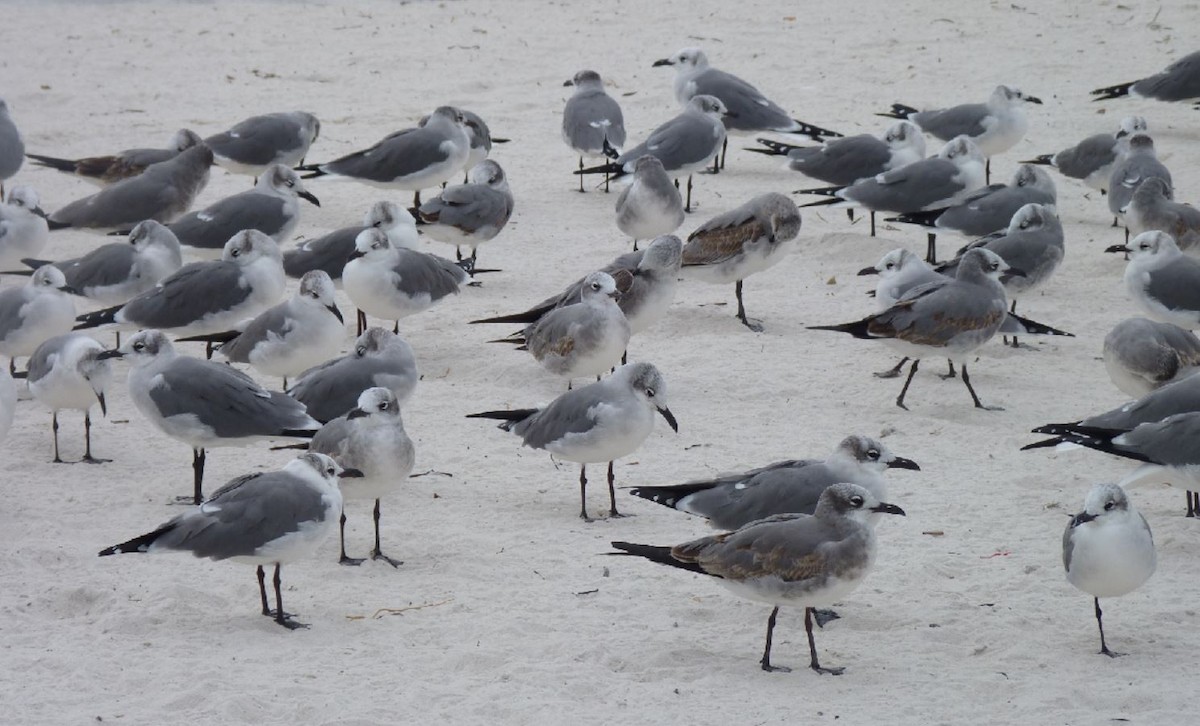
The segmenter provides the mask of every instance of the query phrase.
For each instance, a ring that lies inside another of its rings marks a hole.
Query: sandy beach
[[[837,679],[808,671],[802,609],[781,610],[772,658],[796,671],[769,675],[757,667],[769,606],[740,599],[705,578],[633,558],[604,557],[612,540],[674,545],[711,532],[704,521],[619,492],[626,519],[579,521],[577,465],[552,459],[467,413],[547,403],[566,387],[524,353],[484,343],[507,330],[466,321],[521,310],[631,248],[614,223],[615,194],[575,191],[577,158],[559,137],[566,80],[583,67],[599,71],[623,107],[631,143],[677,112],[670,69],[650,65],[684,46],[704,47],[714,65],[749,80],[802,120],[849,134],[882,131],[892,102],[931,107],[983,100],[1001,82],[1039,97],[1025,140],[992,161],[993,181],[1008,180],[1020,160],[1057,151],[1136,113],[1146,117],[1180,201],[1200,201],[1200,110],[1133,98],[1093,104],[1088,90],[1149,75],[1195,49],[1196,4],[855,2],[850,4],[677,2],[175,3],[4,3],[3,95],[30,151],[71,158],[164,143],[180,127],[209,136],[252,114],[303,108],[323,122],[308,161],[325,161],[367,146],[446,103],[476,111],[506,143],[493,149],[517,197],[512,223],[480,252],[480,264],[504,270],[434,309],[400,322],[423,376],[403,415],[423,475],[383,502],[384,549],[405,563],[338,567],[336,537],[313,559],[283,568],[285,605],[312,629],[288,632],[259,615],[253,568],[178,555],[96,558],[97,550],[146,531],[180,511],[164,504],[192,487],[189,448],[153,430],[129,401],[122,362],[92,435],[95,454],[114,460],[100,467],[51,465],[50,412],[25,400],[0,454],[0,547],[9,553],[0,567],[0,723],[439,724],[1012,724],[1195,724],[1195,682],[1200,669],[1200,520],[1184,518],[1182,490],[1152,483],[1130,491],[1156,536],[1159,570],[1141,590],[1103,603],[1108,644],[1128,657],[1100,657],[1091,600],[1063,578],[1061,532],[1093,482],[1121,480],[1136,463],[1092,452],[1019,451],[1038,424],[1077,419],[1122,403],[1099,358],[1104,334],[1137,311],[1122,286],[1123,260],[1102,250],[1123,240],[1098,192],[1054,174],[1068,251],[1057,276],[1018,312],[1077,336],[1027,338],[1032,350],[987,344],[969,366],[978,395],[1004,412],[977,411],[960,381],[938,379],[943,363],[930,358],[914,379],[906,412],[893,405],[902,381],[871,376],[896,362],[885,346],[805,327],[851,321],[875,310],[857,271],[897,246],[924,253],[923,230],[884,223],[875,238],[839,210],[806,209],[794,255],[745,283],[746,307],[766,328],[753,334],[737,322],[732,287],[683,281],[668,317],[630,342],[630,360],[652,361],[665,375],[678,435],[660,422],[639,452],[616,463],[617,485],[666,484],[791,458],[822,458],[848,433],[876,436],[923,470],[889,472],[890,499],[909,514],[880,523],[877,567],[815,639],[823,663],[848,667]],[[743,149],[753,138],[732,137],[726,171],[699,176],[681,234],[761,193],[824,186]],[[372,202],[412,196],[324,178],[308,183],[322,206],[303,205],[297,240],[356,223]],[[209,451],[207,490],[245,472],[278,468],[291,457],[264,444]],[[88,184],[27,164],[11,182],[33,184],[49,211],[94,191]],[[109,239],[73,230],[54,232],[45,257],[74,257]],[[359,556],[371,546],[369,505],[348,506],[347,549]],[[195,209],[248,187],[249,181],[216,168]],[[82,416],[60,415],[64,459],[82,454]],[[600,465],[595,467],[588,508],[608,509]],[[944,234],[938,251],[949,255],[964,240]],[[449,256],[451,247],[428,240],[422,249]]]

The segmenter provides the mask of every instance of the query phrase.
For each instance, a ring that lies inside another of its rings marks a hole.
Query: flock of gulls
[[[322,126],[311,113],[287,112],[252,117],[208,138],[180,129],[166,145],[73,160],[27,152],[10,109],[0,100],[0,181],[8,190],[0,214],[0,355],[0,437],[37,406],[51,411],[55,463],[59,462],[59,411],[84,414],[84,462],[93,463],[91,412],[105,407],[115,360],[128,363],[128,389],[145,431],[157,430],[194,451],[189,509],[147,533],[101,550],[100,555],[178,550],[255,565],[263,613],[287,628],[304,627],[283,609],[279,568],[309,555],[339,528],[341,564],[361,564],[346,554],[344,499],[373,501],[374,541],[369,557],[399,566],[381,547],[381,504],[410,477],[416,456],[401,414],[420,377],[399,323],[480,282],[479,246],[502,235],[515,205],[503,168],[489,156],[498,140],[475,113],[446,105],[361,151],[318,164],[308,160]],[[474,413],[560,460],[579,463],[580,517],[588,520],[587,467],[606,465],[610,517],[620,517],[612,462],[639,449],[660,416],[676,431],[665,374],[649,362],[626,360],[629,341],[668,314],[680,278],[736,287],[737,319],[753,332],[764,329],[744,309],[743,282],[786,258],[801,229],[802,212],[789,194],[765,193],[699,224],[684,240],[674,235],[691,212],[695,173],[709,171],[701,185],[719,186],[730,137],[775,133],[749,150],[785,158],[786,168],[820,184],[797,192],[853,214],[919,226],[929,234],[925,255],[898,248],[858,274],[878,276],[876,314],[813,328],[886,343],[904,358],[879,376],[896,377],[912,361],[895,405],[902,407],[922,358],[946,358],[978,409],[986,409],[968,377],[967,359],[999,334],[1015,348],[1023,336],[1070,334],[1016,314],[1016,302],[1047,284],[1064,258],[1064,237],[1051,170],[1104,193],[1114,225],[1125,225],[1126,285],[1143,315],[1118,324],[1104,342],[1104,362],[1115,384],[1136,401],[1077,421],[1040,426],[1047,438],[1025,447],[1085,447],[1143,463],[1124,482],[1164,475],[1186,485],[1188,517],[1200,516],[1200,376],[1200,338],[1200,212],[1176,200],[1169,171],[1156,156],[1149,123],[1136,115],[1070,148],[1025,161],[1007,183],[990,183],[990,158],[1007,152],[1027,134],[1026,106],[1041,101],[1009,85],[997,86],[984,101],[926,111],[895,103],[880,135],[847,136],[797,120],[743,79],[711,66],[704,51],[690,47],[652,65],[673,67],[680,113],[630,143],[619,104],[592,69],[575,73],[561,123],[564,140],[579,160],[575,175],[616,186],[614,220],[634,248],[525,310],[471,322],[520,328],[493,342],[513,345],[565,380],[566,391],[545,406]],[[780,606],[803,607],[812,670],[836,675],[844,669],[820,666],[812,629],[864,580],[876,557],[876,520],[905,511],[886,501],[885,471],[920,468],[871,437],[853,435],[822,459],[779,461],[750,471],[674,485],[635,486],[630,494],[705,519],[723,532],[671,547],[614,541],[615,552],[704,575],[742,596],[771,605],[761,667],[770,670],[773,628]],[[1119,483],[1098,483],[1063,532],[1066,579],[1093,598],[1103,655],[1115,656],[1104,637],[1099,600],[1132,592],[1156,569],[1152,532]],[[305,203],[315,204],[324,177],[340,177],[387,191],[412,192],[412,205],[380,200],[357,223],[290,245]],[[205,496],[203,475],[208,450],[265,441],[304,451],[280,470],[244,474]],[[1127,96],[1200,105],[1200,52],[1150,77],[1093,92],[1100,101]],[[33,189],[14,180],[32,165],[57,170],[101,188],[46,213]],[[255,178],[249,189],[193,211],[214,165]],[[54,259],[54,231],[69,227],[117,236],[77,259]],[[357,309],[356,339],[345,355],[348,324],[335,299],[339,287]],[[936,237],[953,232],[972,241],[939,262]],[[456,247],[455,260],[421,251],[421,236]],[[266,568],[273,566],[274,603],[268,596]],[[116,332],[114,348],[93,335]]]

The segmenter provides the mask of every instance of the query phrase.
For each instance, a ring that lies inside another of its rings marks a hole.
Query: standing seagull
[[[1113,164],[1127,151],[1128,145],[1127,137],[1134,133],[1147,131],[1148,125],[1143,117],[1132,116],[1122,119],[1119,130],[1114,134],[1103,133],[1090,136],[1073,146],[1054,154],[1041,155],[1021,163],[1053,166],[1066,177],[1081,180],[1088,186],[1103,193],[1107,192]]]
[[[166,148],[136,148],[124,150],[114,154],[71,159],[32,154],[26,154],[36,165],[57,170],[102,187],[140,174],[151,165],[172,159],[183,151],[201,143],[200,137],[191,130],[182,129],[173,134]]]
[[[1138,133],[1128,137],[1129,150],[1113,165],[1108,186],[1108,209],[1114,216],[1113,226],[1117,226],[1117,216],[1124,215],[1133,197],[1134,192],[1145,180],[1156,177],[1162,179],[1170,193],[1173,183],[1169,170],[1158,160],[1152,138],[1146,133]]]
[[[4,197],[4,182],[16,175],[23,163],[25,154],[25,146],[21,135],[11,117],[9,108],[5,99],[0,99],[0,198]]]
[[[514,199],[503,170],[495,161],[485,160],[471,169],[468,175],[468,183],[448,187],[437,196],[428,200],[412,213],[429,238],[456,246],[456,259],[463,260],[460,246],[465,245],[471,249],[470,259],[474,264],[478,246],[496,237],[505,227],[513,213]]]
[[[376,387],[363,390],[357,401],[357,408],[325,424],[312,439],[309,450],[329,455],[343,467],[362,472],[362,477],[343,484],[342,493],[346,499],[374,499],[374,546],[370,553],[371,559],[381,559],[396,568],[403,563],[381,552],[379,529],[381,498],[394,492],[409,476],[415,464],[415,447],[405,430],[397,398],[388,388]],[[339,522],[340,555],[339,564],[359,566],[364,560],[346,557],[344,541],[345,512],[343,507]]]
[[[101,463],[108,460],[94,458],[91,453],[90,438],[91,423],[90,408],[98,402],[103,415],[107,415],[105,390],[111,379],[111,363],[101,355],[105,347],[89,336],[78,333],[68,333],[50,339],[41,344],[29,359],[27,380],[32,396],[52,411],[52,427],[54,443],[54,463],[63,463],[59,453],[58,433],[59,429],[57,414],[62,409],[82,410],[84,414],[85,440],[85,452],[81,461],[87,463]]]
[[[140,175],[119,181],[90,196],[75,201],[57,210],[48,217],[51,229],[70,227],[94,229],[100,231],[123,231],[148,218],[167,224],[186,212],[200,192],[207,184],[213,159],[212,151],[203,143],[188,149],[168,160],[150,166]]]
[[[982,404],[970,383],[965,357],[998,333],[1006,317],[1007,303],[1004,289],[999,280],[1001,274],[1024,275],[1021,271],[1010,267],[995,254],[982,250],[969,250],[959,263],[956,277],[913,288],[889,309],[852,323],[830,326],[810,326],[810,329],[846,332],[860,339],[886,339],[904,355],[913,359],[909,374],[895,405],[905,409],[904,398],[922,357],[933,351],[944,352],[947,357],[960,363],[963,381],[971,395],[975,407],[988,410],[1000,410]]]
[[[298,171],[310,172],[305,179],[329,175],[348,177],[379,188],[414,191],[413,207],[421,207],[420,190],[438,185],[448,180],[462,169],[470,153],[470,142],[464,126],[464,116],[455,107],[443,106],[435,109],[424,126],[402,130],[389,135],[370,148],[352,153],[330,162],[296,167]]]
[[[372,327],[360,335],[349,353],[303,372],[288,391],[291,396],[305,405],[309,415],[321,422],[327,422],[353,409],[361,392],[371,387],[383,387],[391,390],[401,405],[408,400],[416,386],[419,376],[412,349],[405,340],[392,332],[378,327]]]
[[[683,223],[685,215],[682,197],[663,168],[662,162],[655,156],[647,154],[635,161],[632,181],[620,194],[615,204],[617,226],[624,233],[633,239],[633,250],[638,251],[638,239],[651,239],[674,232]]]
[[[1127,252],[1129,256],[1124,275],[1124,281],[1128,292],[1138,306],[1153,320],[1174,324],[1189,330],[1200,328],[1200,261],[1183,254],[1170,235],[1158,230],[1138,234],[1128,246],[1120,245],[1109,247],[1107,252]]]
[[[1095,101],[1109,100],[1129,95],[1166,102],[1195,101],[1200,100],[1200,50],[1185,56],[1166,67],[1162,72],[1136,81],[1123,83],[1091,91],[1091,95],[1096,96]]]
[[[467,418],[501,419],[500,429],[520,435],[525,446],[545,450],[554,456],[581,464],[580,477],[581,518],[591,522],[586,505],[586,464],[608,462],[608,480],[610,499],[610,516],[619,518],[615,497],[613,461],[636,450],[651,433],[657,411],[677,433],[677,422],[668,407],[665,379],[651,363],[635,363],[622,366],[604,380],[565,393],[543,408],[495,411],[472,414]]]
[[[722,102],[714,96],[698,95],[691,99],[680,114],[656,128],[643,142],[624,152],[607,164],[578,170],[576,174],[603,173],[617,178],[634,172],[636,161],[649,153],[661,161],[665,171],[677,181],[686,174],[688,179],[684,210],[690,212],[691,204],[692,172],[704,170],[711,159],[716,167],[716,157],[726,137],[726,130],[721,120],[728,111]]]
[[[720,584],[740,596],[774,605],[768,620],[765,646],[760,663],[763,670],[789,672],[789,668],[771,665],[770,658],[773,632],[779,608],[788,604],[805,608],[805,626],[810,652],[810,668],[820,674],[841,675],[845,668],[824,668],[819,665],[812,628],[814,608],[835,603],[854,591],[873,567],[876,551],[876,535],[870,520],[873,514],[906,514],[899,506],[879,502],[868,490],[854,484],[838,482],[823,491],[813,514],[783,514],[752,522],[733,532],[708,536],[670,548],[613,541],[611,545],[625,554],[639,556],[658,563],[717,578]]]
[[[75,315],[75,304],[70,296],[76,292],[69,287],[63,274],[57,267],[49,265],[36,270],[27,285],[0,290],[0,355],[8,356],[10,373],[15,373],[15,359],[19,356],[29,356],[46,340],[69,332]]]
[[[283,253],[283,266],[288,277],[298,279],[311,270],[323,270],[340,286],[342,272],[355,249],[355,238],[365,229],[374,227],[384,232],[393,246],[415,249],[418,242],[418,234],[414,220],[408,211],[391,201],[382,201],[374,203],[366,214],[362,225],[341,228],[322,236],[306,240]]]
[[[738,305],[736,317],[752,331],[762,332],[762,324],[747,318],[743,302],[743,282],[746,277],[770,268],[782,260],[801,229],[801,216],[795,204],[788,197],[775,193],[768,193],[754,198],[739,207],[711,219],[691,233],[684,248],[681,272],[685,276],[716,284],[735,283],[735,294]]]
[[[1200,253],[1200,210],[1190,205],[1173,201],[1171,197],[1172,191],[1167,181],[1157,177],[1149,177],[1139,184],[1124,211],[1126,224],[1131,235],[1137,235],[1145,231],[1157,230],[1169,234],[1175,241],[1180,250],[1194,254]]]
[[[632,335],[645,330],[662,318],[673,301],[682,260],[682,244],[678,237],[664,234],[642,250],[621,255],[600,270],[613,277],[621,294],[617,299],[617,304],[629,322]],[[580,300],[586,278],[580,278],[562,292],[521,313],[471,321],[472,324],[489,323],[534,323],[554,309],[574,304]]]
[[[677,485],[632,488],[631,494],[677,510],[705,518],[711,526],[724,530],[736,530],[754,521],[781,514],[813,514],[823,492],[829,487],[840,482],[848,482],[862,487],[878,500],[887,499],[886,482],[882,475],[889,468],[901,468],[920,471],[915,461],[896,456],[881,442],[865,436],[848,436],[823,460],[784,460],[742,473],[724,475],[711,479],[695,480]]]
[[[869,210],[871,218],[871,236],[875,235],[874,213],[878,211],[898,212],[902,214],[947,207],[959,204],[985,185],[984,161],[979,149],[970,139],[960,136],[947,143],[935,156],[861,180],[851,185],[801,190],[795,193],[824,195],[831,198],[804,205],[806,207],[828,205],[847,207],[859,206]],[[934,254],[931,240],[928,256]]]
[[[0,270],[10,269],[22,259],[40,254],[48,242],[49,234],[48,224],[39,205],[38,195],[34,189],[28,186],[20,185],[11,189],[6,202],[0,205]]]
[[[133,227],[126,242],[106,244],[93,249],[82,257],[55,262],[26,258],[21,261],[34,270],[51,263],[62,270],[69,286],[81,296],[100,304],[109,305],[122,304],[150,289],[182,266],[182,252],[177,239],[169,228],[153,220],[144,220]]]
[[[824,137],[842,137],[840,133],[824,129],[792,118],[778,105],[763,95],[758,89],[738,77],[710,66],[706,55],[700,48],[685,48],[668,58],[655,61],[652,66],[673,66],[677,69],[674,84],[675,97],[683,105],[699,94],[710,95],[720,99],[729,110],[724,122],[729,134],[746,135],[768,131],[806,135],[815,141],[822,141]],[[725,165],[726,138],[722,148],[721,168]]]
[[[227,131],[208,137],[205,142],[213,151],[215,163],[236,174],[259,176],[277,163],[289,167],[302,163],[311,145],[319,136],[320,122],[313,114],[300,111],[273,113],[251,117],[236,124]]]
[[[318,198],[306,190],[295,171],[281,164],[274,164],[261,174],[254,188],[225,198],[201,210],[187,214],[168,226],[182,245],[202,254],[220,253],[229,238],[244,230],[258,230],[280,243],[289,239],[299,221],[299,197],[316,206],[320,206]]]
[[[369,228],[356,237],[356,247],[343,271],[343,287],[352,302],[359,308],[358,319],[360,333],[366,326],[366,315],[397,321],[402,318],[424,311],[450,295],[456,295],[470,278],[463,267],[438,256],[413,250],[394,247],[381,229]]]
[[[194,491],[191,500],[196,504],[203,502],[202,487],[206,449],[221,446],[243,446],[265,438],[293,436],[307,439],[321,424],[307,415],[303,404],[283,393],[267,391],[247,375],[227,365],[179,355],[165,335],[158,330],[143,330],[130,337],[120,349],[105,351],[100,358],[126,357],[131,359],[128,381],[130,396],[136,408],[157,428],[170,437],[188,444],[193,448]]]
[[[562,85],[575,87],[575,91],[567,102],[563,113],[562,136],[566,144],[579,155],[579,171],[584,169],[584,157],[598,157],[604,155],[606,147],[618,149],[624,146],[626,139],[623,115],[618,102],[606,93],[602,79],[596,71],[582,70]],[[581,175],[579,192],[585,192]],[[606,182],[605,191],[609,190]]]
[[[631,335],[631,326],[615,301],[619,296],[614,278],[604,272],[593,272],[585,278],[580,300],[576,303],[553,309],[512,337],[496,341],[518,344],[520,350],[528,350],[539,363],[550,372],[568,378],[568,389],[572,378],[599,376],[617,365],[626,349]]]
[[[1077,588],[1094,597],[1094,610],[1100,634],[1101,646],[1099,653],[1111,657],[1117,657],[1124,654],[1109,650],[1105,642],[1099,598],[1121,596],[1133,591],[1146,582],[1156,569],[1156,554],[1151,530],[1145,519],[1133,506],[1124,490],[1118,484],[1102,483],[1094,486],[1085,500],[1084,510],[1072,518],[1063,534],[1063,561],[1068,581]]]
[[[919,128],[910,121],[901,120],[890,125],[881,137],[865,134],[827,140],[820,146],[800,147],[763,138],[756,139],[763,147],[746,149],[761,154],[787,156],[786,168],[814,179],[835,185],[845,185],[895,169],[925,158],[925,139]]]
[[[164,551],[186,551],[198,557],[256,565],[263,614],[288,629],[307,628],[282,610],[280,566],[311,556],[332,532],[342,505],[342,496],[338,488],[339,477],[352,477],[358,473],[342,469],[328,456],[309,452],[290,462],[280,470],[242,475],[230,481],[196,509],[176,517],[149,533],[100,551],[99,556],[128,553],[154,553]],[[275,565],[273,579],[276,609],[269,608],[263,565]]]
[[[1197,372],[1200,368],[1200,339],[1190,331],[1169,323],[1156,322],[1142,317],[1134,317],[1118,323],[1104,338],[1102,357],[1108,374],[1115,386],[1128,396],[1141,397],[1156,389]]]
[[[284,292],[285,280],[278,247],[273,239],[253,229],[238,233],[226,243],[221,260],[190,263],[123,305],[103,309],[79,316],[77,330],[114,323],[125,328],[151,328],[167,330],[178,335],[210,334],[227,330],[246,318],[256,315],[277,302]]]
[[[999,84],[985,103],[965,104],[947,108],[923,111],[901,104],[893,104],[890,112],[877,115],[910,120],[917,124],[922,130],[943,141],[948,141],[963,134],[971,139],[987,159],[984,178],[990,182],[990,158],[1015,146],[1024,136],[1028,128],[1028,122],[1023,109],[1023,103],[1043,104],[1041,100],[1009,86]]]
[[[223,342],[217,353],[227,361],[249,364],[263,374],[281,377],[286,390],[288,377],[297,375],[313,366],[336,356],[344,336],[344,320],[335,303],[336,289],[327,274],[320,270],[307,273],[302,279],[298,290],[292,298],[261,313],[238,330],[179,339],[183,341]]]

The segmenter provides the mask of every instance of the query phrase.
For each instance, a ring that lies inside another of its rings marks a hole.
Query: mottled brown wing
[[[98,178],[107,183],[111,183],[141,174],[146,169],[144,165],[128,163],[119,156],[101,156],[81,159],[77,161],[76,173],[81,176]]]
[[[742,251],[743,246],[764,233],[757,220],[752,219],[740,224],[707,230],[698,230],[692,234],[683,249],[683,266],[719,264],[735,256]]]
[[[710,536],[680,545],[672,549],[672,555],[681,561],[698,563],[709,574],[735,581],[745,581],[773,575],[787,582],[803,581],[821,573],[825,565],[826,558],[824,545],[831,543],[832,535],[820,521],[807,515],[784,514],[766,518],[734,532]]]
[[[609,272],[616,284],[617,289],[621,294],[625,294],[632,289],[634,282],[634,273],[628,269],[619,269]]]

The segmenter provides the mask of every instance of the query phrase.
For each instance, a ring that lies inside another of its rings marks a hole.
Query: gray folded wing
[[[219,352],[230,361],[248,363],[250,354],[255,347],[273,337],[277,339],[286,335],[295,328],[296,320],[288,316],[286,303],[274,307],[255,317],[241,334],[221,346]]]
[[[796,513],[812,514],[824,489],[840,480],[821,462],[791,460],[779,462],[739,475],[716,479],[713,487],[693,493],[681,499],[675,508],[708,518],[714,526],[723,529],[737,529],[753,521],[779,514]]]
[[[578,94],[569,99],[564,110],[563,132],[572,148],[588,153],[601,153],[605,138],[613,148],[620,148],[626,143],[626,134],[622,112],[618,103],[605,93],[599,91],[591,94]]]
[[[1171,310],[1200,310],[1200,267],[1188,264],[1170,264],[1153,270],[1149,273],[1145,291],[1150,297]],[[1190,261],[1187,257],[1180,261]]]
[[[813,178],[838,186],[849,185],[859,180],[874,176],[884,171],[886,164],[891,160],[891,150],[886,144],[872,135],[864,134],[830,141],[823,146],[804,147],[790,150],[788,154],[790,168]]]
[[[244,301],[251,293],[250,288],[242,285],[241,269],[233,263],[221,261],[192,263],[185,266],[154,288],[134,298],[121,309],[124,322],[147,328],[170,329],[187,326],[210,314],[227,311]]]
[[[605,402],[602,397],[603,388],[597,388],[594,384],[567,392],[533,415],[513,425],[511,430],[522,438],[525,445],[534,448],[542,449],[570,434],[583,434],[592,430],[596,424],[596,407]]]
[[[668,173],[689,165],[703,161],[715,154],[717,138],[713,134],[713,126],[707,117],[694,113],[685,113],[670,120],[655,130],[646,141],[623,153],[616,161],[620,164],[628,164],[647,154],[652,155],[659,159]]]
[[[475,233],[485,228],[497,228],[506,223],[512,210],[509,195],[481,184],[465,184],[446,188],[440,195],[423,203],[420,209],[422,217],[429,215],[436,216],[437,223],[456,228],[468,233]]]
[[[960,204],[950,208],[937,218],[936,224],[939,228],[955,230],[970,236],[984,235],[1007,228],[1015,213],[1025,204],[1034,203],[1055,205],[1056,195],[1029,187],[1015,187],[1004,185],[994,185],[973,195]]]
[[[1085,139],[1078,144],[1060,152],[1053,157],[1054,165],[1065,176],[1076,179],[1085,179],[1092,174],[1115,161],[1117,157],[1116,140],[1112,134],[1096,134]]]
[[[1159,421],[1171,415],[1189,412],[1200,411],[1200,376],[1191,376],[1168,384],[1149,393],[1141,398],[1106,412],[1084,419],[1081,424],[1102,428],[1128,430],[1142,423]]]
[[[980,136],[987,130],[983,121],[992,113],[986,104],[965,104],[946,109],[920,112],[910,117],[922,130],[944,141],[948,141],[959,135],[965,135],[972,138]]]
[[[1195,445],[1196,440],[1200,440],[1200,413],[1191,412],[1173,415],[1161,421],[1142,423],[1120,437],[1120,443],[1113,442],[1115,447],[1121,450],[1140,454],[1153,463],[1169,466],[1183,466],[1200,464],[1200,448]]]
[[[298,149],[305,145],[300,125],[285,115],[270,114],[250,118],[238,123],[231,129],[205,139],[205,143],[219,156],[231,159],[246,165],[263,166],[273,163],[285,152]]]
[[[386,183],[411,175],[448,159],[450,155],[441,145],[446,139],[440,134],[423,127],[403,130],[390,135],[369,149],[354,153],[320,166],[323,171],[381,183]]]
[[[909,212],[919,211],[944,202],[963,190],[963,184],[956,178],[960,173],[959,168],[946,159],[930,158],[887,172],[879,176],[862,180],[840,192],[843,199],[859,203],[869,209],[878,211]]]
[[[355,237],[367,227],[358,226],[339,229],[317,238],[307,240],[283,253],[283,266],[286,274],[290,277],[298,279],[308,272],[314,270],[323,270],[335,281],[340,280],[344,268],[355,248]]]
[[[133,246],[129,244],[114,243],[104,245],[93,250],[83,257],[54,264],[63,272],[69,286],[85,294],[89,289],[117,285],[128,281],[133,268],[135,255]]]
[[[411,298],[427,294],[435,302],[451,294],[457,294],[461,285],[466,282],[468,274],[454,263],[438,256],[406,249],[399,249],[400,257],[393,270],[400,277],[396,287]]]
[[[352,355],[330,361],[303,372],[289,390],[289,394],[306,405],[309,415],[319,421],[330,421],[356,407],[359,395],[366,389],[378,386],[402,392],[406,389],[410,392],[416,384],[416,369],[413,360],[379,356],[359,357]],[[398,392],[397,397],[402,400],[406,396]]]
[[[712,95],[721,100],[731,113],[723,119],[726,129],[753,131],[794,127],[794,122],[784,110],[747,82],[726,72],[713,68],[709,68],[692,78],[697,94]]]
[[[1131,87],[1133,91],[1143,96],[1164,101],[1179,101],[1200,97],[1200,51],[1188,55],[1171,64],[1161,73],[1140,80]]]
[[[220,250],[228,240],[240,231],[250,229],[258,230],[272,237],[286,227],[291,218],[285,214],[285,201],[278,196],[253,192],[246,192],[223,199],[203,210],[189,213],[168,226],[182,245],[203,249]]]

